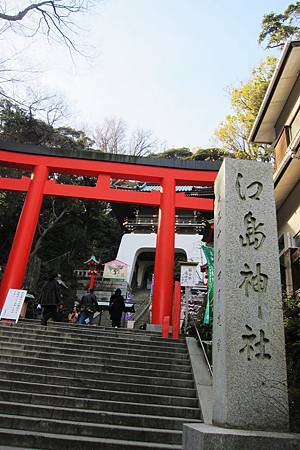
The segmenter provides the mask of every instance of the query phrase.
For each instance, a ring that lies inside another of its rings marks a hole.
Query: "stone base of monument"
[[[235,429],[230,429],[218,427],[212,425],[200,424],[185,424],[183,428],[183,450],[300,450],[300,434],[260,431],[250,431]]]

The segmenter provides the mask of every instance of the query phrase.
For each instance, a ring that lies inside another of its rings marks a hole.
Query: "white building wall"
[[[279,237],[284,233],[289,232],[293,238],[300,230],[300,181],[298,183],[286,199],[282,205],[277,212],[278,232]]]
[[[286,249],[288,246],[288,241],[287,236],[289,232],[291,238],[295,238],[295,237],[300,231],[300,182],[299,182],[285,200],[282,205],[277,212],[278,231],[278,235],[279,239],[284,234],[284,242]],[[295,280],[293,278],[291,251],[286,251],[281,258],[281,262],[284,268],[285,273],[285,277],[286,289],[288,294],[292,295],[294,290]]]
[[[156,245],[156,233],[144,234],[127,233],[123,235],[119,248],[116,260],[117,259],[128,264],[128,271],[127,280],[130,285],[131,283],[136,261],[140,253],[150,251],[148,252],[155,251]],[[202,265],[205,261],[201,248],[202,236],[198,235],[191,235],[175,234],[175,249],[185,251],[188,261],[199,261]]]

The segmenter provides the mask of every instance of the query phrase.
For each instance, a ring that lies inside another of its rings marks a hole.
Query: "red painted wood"
[[[25,192],[28,191],[30,183],[30,178],[28,177],[22,177],[21,179],[7,178],[1,178],[0,176],[0,190],[8,190]]]
[[[162,183],[162,189],[160,206],[158,223],[156,249],[154,272],[154,284],[152,308],[152,323],[157,324],[161,324],[164,316],[171,316],[171,309],[173,289],[174,268],[175,222],[175,183],[165,178]]]
[[[142,204],[152,206],[159,206],[160,202],[160,192],[156,191],[148,192],[143,192],[129,191],[118,189],[111,189],[109,186],[110,177],[100,175],[96,187],[63,184],[59,184],[52,180],[48,180],[44,189],[44,195],[58,196],[76,198],[100,200],[104,201],[137,204]],[[188,197],[183,193],[175,193],[175,207],[181,209],[205,211],[212,211],[214,203],[212,199],[197,197]],[[0,190],[9,190],[25,192],[29,189],[30,178],[24,177],[22,179],[0,178]],[[106,178],[105,183],[100,180]]]
[[[146,192],[140,192],[125,190],[113,189],[105,187],[104,188],[99,184],[97,187],[70,185],[64,185],[51,182],[48,182],[45,188],[45,195],[51,195],[87,199],[92,199],[112,202],[135,203],[153,206],[159,206],[160,194],[158,191]]]
[[[88,289],[93,289],[94,287],[95,279],[95,275],[93,274],[91,274],[90,280],[89,284]]]
[[[205,211],[209,212],[214,210],[214,200],[212,199],[197,197],[188,197],[183,193],[176,193],[176,208],[185,209],[197,210],[201,211]]]
[[[160,183],[163,178],[176,179],[176,185],[200,185],[212,186],[217,175],[217,171],[192,170],[152,166],[146,166],[135,164],[128,164],[122,163],[68,158],[21,153],[16,153],[0,150],[0,161],[6,166],[32,170],[37,165],[45,165],[49,168],[49,172],[65,173],[97,177],[101,173],[105,175],[111,175],[112,178],[126,179],[155,182]]]
[[[12,246],[7,263],[5,272],[1,283],[0,294],[0,308],[2,308],[9,288],[19,289],[22,288],[25,273],[30,252],[40,212],[42,202],[44,186],[48,176],[48,168],[45,166],[36,166],[33,173],[33,178],[30,184],[22,210]]]
[[[169,330],[170,320],[170,316],[164,316],[162,322],[162,337],[164,338],[168,338]]]

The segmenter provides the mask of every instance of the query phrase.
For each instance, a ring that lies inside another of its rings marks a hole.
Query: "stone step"
[[[119,411],[117,412],[98,410],[91,411],[86,409],[61,407],[53,407],[42,405],[38,405],[15,402],[6,402],[0,400],[0,411],[4,411],[6,415],[10,415],[30,417],[34,417],[42,419],[61,420],[83,423],[85,422],[90,423],[114,425],[119,426],[163,429],[182,430],[183,424],[189,422],[194,423],[196,419],[189,419],[182,417],[177,418],[159,415],[146,415],[140,406],[140,410],[136,415],[130,410],[125,413]]]
[[[98,362],[98,360],[93,363],[90,363],[78,361],[68,361],[30,356],[19,356],[8,354],[4,354],[0,352],[0,359],[2,363],[12,363],[30,365],[37,365],[51,367],[67,368],[74,370],[99,371],[107,372],[109,371],[119,373],[121,371],[131,374],[157,376],[168,378],[186,379],[189,380],[194,379],[189,366],[177,366],[169,364],[158,364],[144,362],[120,360],[112,358],[103,359]],[[132,363],[134,363],[134,367],[132,367]]]
[[[65,332],[78,333],[83,333],[89,335],[98,336],[100,337],[104,335],[117,336],[128,339],[141,340],[150,340],[154,342],[159,342],[176,346],[181,344],[185,346],[185,338],[181,337],[177,340],[172,339],[171,337],[167,338],[162,338],[160,333],[141,330],[122,328],[115,329],[115,328],[100,327],[65,323],[57,322],[48,322],[48,327],[42,326],[40,321],[25,320],[27,321],[20,320],[17,325],[9,325],[9,326],[21,328],[27,328],[32,329],[53,331],[59,333]],[[6,324],[2,324],[0,325],[7,326]]]
[[[165,338],[163,341],[157,341],[148,338],[138,339],[132,335],[130,337],[124,337],[115,333],[110,335],[106,333],[100,335],[93,333],[86,333],[80,329],[75,333],[67,329],[62,332],[62,330],[52,331],[43,327],[39,330],[28,328],[24,329],[11,326],[6,326],[0,325],[0,335],[14,336],[19,337],[21,336],[33,338],[45,338],[50,339],[54,342],[61,341],[89,345],[90,343],[97,344],[106,343],[115,344],[119,346],[131,346],[136,345],[142,348],[159,348],[163,351],[167,351],[171,352],[173,351],[186,353],[187,350],[184,342],[178,343]]]
[[[59,361],[55,361],[37,358],[30,358],[30,359],[15,357],[11,357],[9,362],[6,357],[0,356],[2,369],[12,370],[15,366],[18,371],[26,372],[32,365],[36,368],[28,370],[29,373],[36,369],[40,373],[47,373],[55,374],[55,370],[58,370],[60,375],[65,375],[82,377],[84,374],[89,373],[89,378],[100,379],[107,378],[111,379],[116,378],[125,374],[129,377],[142,377],[153,378],[155,384],[158,379],[163,379],[162,384],[170,384],[174,381],[173,385],[184,382],[190,385],[186,387],[194,386],[193,377],[191,373],[174,371],[175,372],[170,372],[161,370],[134,368],[123,366],[115,366],[100,364],[82,364]]]
[[[92,438],[85,436],[58,435],[44,432],[33,432],[0,428],[0,440],[2,444],[18,445],[22,443],[22,449],[28,448],[26,449],[69,450],[142,450],[146,449],[163,450],[181,450],[183,446],[171,444],[147,442],[135,442],[131,440],[117,439],[108,438],[103,439],[99,438]]]
[[[160,332],[136,329],[124,328],[115,328],[103,326],[90,326],[86,325],[72,324],[65,322],[54,322],[50,320],[47,327],[41,324],[40,320],[35,321],[29,320],[19,320],[17,324],[8,324],[10,326],[34,329],[54,330],[61,331],[72,330],[72,332],[83,332],[103,335],[104,334],[116,334],[131,339],[134,335],[137,340],[148,340],[152,339],[157,341],[168,342],[172,345],[176,345],[181,343],[185,343],[185,336],[179,336],[179,339],[173,340],[170,335],[169,338],[163,338]],[[2,323],[3,325],[7,326],[7,324]]]
[[[0,450],[24,450],[24,447],[7,446],[6,446],[0,445]],[[38,449],[36,450],[40,450],[42,449]]]
[[[63,345],[69,348],[80,349],[85,350],[91,348],[116,348],[125,350],[129,349],[134,350],[159,353],[163,356],[174,355],[182,355],[186,357],[188,353],[186,347],[182,347],[178,348],[169,346],[167,347],[160,346],[159,344],[152,344],[151,342],[146,344],[134,341],[122,341],[114,339],[105,338],[105,340],[83,339],[80,337],[73,338],[64,335],[58,336],[53,336],[46,334],[48,333],[40,334],[26,333],[6,331],[0,330],[0,339],[4,342],[9,341],[20,342],[22,341],[30,343],[38,342],[47,344],[52,346],[59,345],[59,346]]]
[[[78,422],[71,420],[41,418],[31,417],[25,417],[0,413],[0,428],[4,428],[12,430],[22,430],[38,432],[42,432],[69,435],[112,439],[111,438],[122,440],[145,441],[149,443],[164,443],[181,445],[182,439],[182,432],[177,430],[150,428],[130,427],[119,425],[118,426],[88,422]]]
[[[2,446],[14,446],[22,449],[105,450],[181,449],[183,423],[202,422],[189,359],[185,342],[166,339],[152,333],[54,323],[46,328],[35,322],[25,321],[14,326],[0,325],[0,412],[0,441]]]
[[[68,361],[73,361],[81,363],[100,364],[105,361],[109,362],[116,359],[125,361],[133,365],[137,362],[144,363],[152,363],[153,368],[160,369],[164,367],[162,364],[170,365],[180,371],[184,370],[184,366],[190,371],[190,367],[188,360],[184,361],[180,359],[167,359],[144,356],[135,354],[131,355],[119,353],[96,352],[80,355],[75,353],[69,354],[63,353],[50,348],[44,347],[45,351],[35,350],[22,350],[19,345],[15,346],[9,343],[3,344],[0,343],[0,352],[1,358],[15,356],[47,359],[51,360]]]
[[[49,384],[32,382],[27,382],[20,380],[12,380],[0,377],[1,389],[22,392],[35,393],[53,396],[62,396],[89,399],[114,401],[117,402],[144,403],[159,405],[176,406],[183,408],[188,407],[194,408],[198,407],[198,400],[194,397],[185,397],[174,395],[159,395],[152,393],[147,393],[123,391],[96,389],[81,387],[66,386],[61,384]]]
[[[125,392],[151,394],[166,396],[171,396],[175,394],[176,396],[193,398],[195,394],[195,390],[192,388],[178,387],[132,383],[120,381],[116,383],[113,381],[97,380],[86,378],[65,377],[46,374],[39,374],[35,373],[34,376],[35,383],[61,385],[72,387],[78,387],[94,389],[121,391]],[[8,380],[29,382],[32,381],[33,374],[13,371],[0,370],[0,378]]]
[[[47,336],[41,336],[23,335],[20,333],[17,337],[14,333],[4,332],[0,332],[0,339],[1,343],[10,342],[31,345],[36,345],[37,340],[40,346],[60,348],[62,347],[66,349],[84,351],[95,349],[100,350],[105,349],[111,352],[118,352],[122,351],[128,353],[129,351],[136,352],[146,352],[150,354],[156,354],[161,356],[172,357],[187,358],[188,354],[187,349],[182,348],[178,349],[160,348],[160,346],[141,345],[136,343],[132,343],[123,345],[118,342],[114,342],[107,340],[99,342],[91,341],[87,343],[79,342],[75,342],[69,339],[68,340],[62,337],[58,338],[54,338]]]
[[[109,381],[117,383],[122,382],[139,384],[143,384],[163,386],[171,386],[175,388],[180,387],[194,389],[194,380],[185,380],[173,378],[169,378],[150,376],[130,375],[126,372],[121,373],[121,369],[118,373],[111,373],[108,366],[108,372],[96,371],[76,370],[68,369],[64,369],[56,367],[41,366],[35,365],[29,366],[24,364],[8,363],[1,363],[1,371],[20,372],[28,374],[50,375],[58,377],[73,378],[96,380],[100,382],[105,381]]]
[[[61,349],[57,348],[40,347],[39,345],[32,346],[9,343],[9,342],[2,344],[0,340],[0,355],[29,356],[47,359],[55,359],[67,361],[73,361],[75,360],[80,362],[93,363],[104,361],[110,361],[114,359],[129,361],[134,365],[136,361],[141,362],[147,362],[154,363],[158,369],[161,364],[168,364],[174,366],[181,370],[182,366],[190,367],[189,360],[180,358],[166,358],[144,355],[146,354],[126,353],[111,353],[103,351],[76,352],[62,348]]]
[[[160,415],[164,417],[183,417],[194,422],[200,420],[200,412],[198,408],[158,405],[145,403],[135,403],[105,400],[97,400],[54,395],[37,394],[26,392],[8,391],[0,389],[0,401],[5,402],[19,403],[57,407],[74,409],[77,408],[88,410],[118,412],[124,413],[129,412],[133,414],[140,414],[141,412],[146,415]]]

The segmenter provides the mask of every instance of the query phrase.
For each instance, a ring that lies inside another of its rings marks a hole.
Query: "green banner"
[[[208,268],[208,284],[207,303],[203,321],[204,324],[209,324],[212,320],[212,307],[214,292],[214,255],[213,248],[209,247],[203,245],[202,248],[203,251],[207,262]]]

